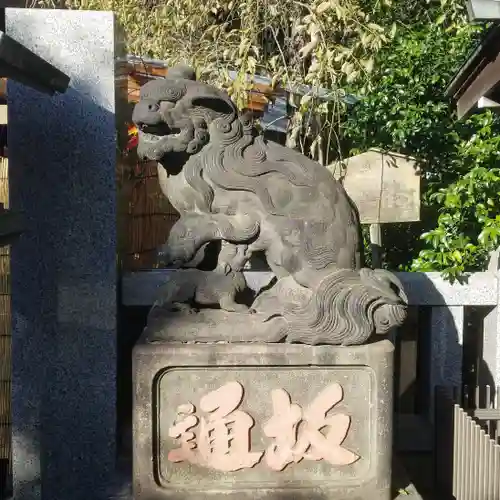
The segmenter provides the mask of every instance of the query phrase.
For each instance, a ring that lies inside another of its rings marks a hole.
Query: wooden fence
[[[10,297],[10,254],[8,246],[2,246],[0,250],[0,491],[10,469],[11,447],[11,320]],[[0,202],[8,209],[8,163],[6,158],[0,157]]]
[[[158,184],[155,163],[138,161],[134,150],[127,151],[127,138],[121,144],[123,152],[117,163],[118,204],[119,218],[118,222],[120,262],[122,269],[132,270],[154,267],[154,251],[166,237],[171,226],[176,219],[175,212],[161,195]],[[132,61],[120,66],[122,73],[119,79],[119,84],[126,89],[130,108],[138,100],[140,86],[153,78],[166,75],[166,67],[161,64],[147,64],[140,61]]]
[[[461,388],[438,387],[436,391],[435,463],[435,479],[436,491],[442,499],[467,500],[500,500],[500,444],[498,440],[498,426],[500,422],[500,410],[493,394],[498,394],[498,388],[494,392],[490,386],[486,386],[483,391],[479,386],[474,389],[472,399],[467,390],[462,394]]]

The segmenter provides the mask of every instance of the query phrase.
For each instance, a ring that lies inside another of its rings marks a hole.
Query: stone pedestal
[[[116,213],[116,90],[115,69],[118,45],[115,39],[115,21],[112,13],[33,9],[6,9],[6,33],[71,77],[70,86],[63,95],[48,96],[17,83],[8,82],[8,131],[10,198],[11,209],[25,213],[26,231],[12,248],[12,402],[14,498],[21,500],[101,500],[114,471],[116,459]]]
[[[393,345],[387,340],[363,346],[348,347],[236,343],[187,344],[167,342],[147,343],[144,335],[134,349],[134,500],[206,500],[224,498],[232,499],[315,500],[389,500],[391,481]]]

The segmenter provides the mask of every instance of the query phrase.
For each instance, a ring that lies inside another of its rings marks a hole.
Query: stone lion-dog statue
[[[153,80],[143,85],[132,118],[138,129],[138,157],[157,161],[161,190],[180,215],[159,255],[163,264],[179,268],[199,259],[208,243],[218,241],[236,257],[219,263],[213,273],[241,272],[253,254],[262,252],[277,280],[274,286],[257,296],[245,316],[249,318],[265,315],[270,341],[279,341],[349,345],[366,343],[373,334],[386,334],[403,323],[407,313],[407,299],[400,281],[391,272],[364,268],[359,216],[356,208],[342,186],[325,167],[294,150],[265,139],[257,131],[248,115],[241,115],[225,91],[195,80],[195,71],[188,67],[179,66],[169,69],[167,78]]]

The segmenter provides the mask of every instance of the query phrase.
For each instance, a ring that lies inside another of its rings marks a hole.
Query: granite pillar
[[[116,400],[116,199],[115,170],[117,150],[115,116],[116,99],[115,80],[116,46],[113,13],[30,9],[6,9],[6,33],[70,76],[70,87],[65,94],[51,97],[10,81],[8,86],[10,191],[11,209],[25,213],[27,231],[12,248],[13,381],[12,385],[14,498],[21,500],[99,500],[115,468]]]

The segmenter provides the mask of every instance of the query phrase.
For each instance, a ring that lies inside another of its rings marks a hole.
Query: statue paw
[[[189,260],[185,255],[181,255],[181,252],[172,250],[168,245],[164,245],[158,250],[157,255],[156,262],[159,267],[169,267],[178,269],[185,263],[189,261]]]
[[[220,308],[228,312],[247,312],[249,308],[245,305],[227,301],[221,301]]]

